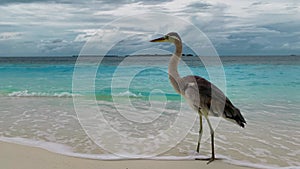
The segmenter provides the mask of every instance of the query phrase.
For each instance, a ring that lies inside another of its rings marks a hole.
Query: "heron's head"
[[[175,32],[171,32],[162,37],[155,39],[154,39],[149,42],[164,42],[175,43],[177,40],[177,42],[181,42],[181,39],[179,35]]]

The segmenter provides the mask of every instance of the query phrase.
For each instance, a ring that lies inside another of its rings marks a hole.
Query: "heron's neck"
[[[178,72],[178,65],[180,61],[180,57],[179,57],[174,54],[173,54],[171,58],[169,63],[168,70],[169,76],[174,77],[172,78],[176,79],[180,78],[180,76]]]
[[[178,69],[178,65],[180,61],[182,53],[182,46],[181,42],[175,43],[176,49],[174,54],[172,56],[170,60],[168,68],[169,78],[172,85],[176,91],[177,93],[181,93],[180,91],[181,81],[180,74],[179,76]]]

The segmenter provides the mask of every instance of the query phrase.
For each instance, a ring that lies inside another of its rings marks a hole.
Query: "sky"
[[[102,30],[104,26],[120,18],[128,16],[141,16],[146,13],[160,13],[170,15],[187,21],[195,26],[205,34],[214,46],[219,55],[281,55],[300,54],[300,0],[205,0],[169,0],[165,1],[153,0],[145,0],[141,1],[129,0],[11,0],[0,0],[0,56],[67,56],[78,55],[83,47],[89,39]],[[113,50],[116,54],[125,55],[133,53],[139,48],[148,48],[150,38],[157,36],[149,36],[149,30],[143,29],[136,29],[142,25],[152,27],[141,19],[137,19],[122,23],[122,27],[132,34],[146,35],[136,39],[134,43],[131,41],[127,43],[123,41],[119,47]],[[172,20],[158,18],[156,24],[172,22]],[[182,29],[184,34],[189,34],[189,29]],[[174,28],[175,31],[180,28]],[[99,45],[107,45],[103,43]]]

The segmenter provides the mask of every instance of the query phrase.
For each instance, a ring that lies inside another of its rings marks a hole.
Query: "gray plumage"
[[[182,44],[180,36],[176,32],[171,32],[163,37],[149,41],[152,42],[169,42],[174,44],[176,48],[175,51],[170,60],[168,68],[169,78],[172,85],[176,92],[184,96],[187,101],[192,108],[199,114],[200,122],[199,136],[197,148],[197,152],[199,152],[200,143],[202,135],[202,116],[206,117],[210,130],[211,136],[212,156],[208,163],[212,162],[215,158],[214,149],[214,131],[208,118],[210,116],[222,117],[243,127],[245,126],[246,122],[241,114],[239,109],[235,107],[232,103],[219,88],[205,79],[201,77],[197,76],[187,76],[182,78],[180,77],[177,69],[182,55]]]
[[[223,116],[222,117],[228,120],[236,123],[242,127],[244,127],[245,120],[241,114],[238,108],[235,107],[230,100],[226,97],[222,91],[213,84],[201,77],[197,76],[187,76],[182,78],[182,80],[186,83],[184,88],[181,94],[185,95],[189,100],[193,100],[193,109],[198,110],[202,108],[207,109],[209,112],[208,116],[209,115],[217,117]],[[214,102],[213,106],[212,104],[212,99]],[[192,84],[197,84],[195,85],[190,85]]]

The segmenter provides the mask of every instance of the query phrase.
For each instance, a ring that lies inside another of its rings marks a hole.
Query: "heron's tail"
[[[226,119],[228,120],[236,123],[240,126],[244,128],[246,123],[246,122],[244,118],[240,112],[240,110],[231,104],[226,104],[225,107],[223,115],[225,118]]]

